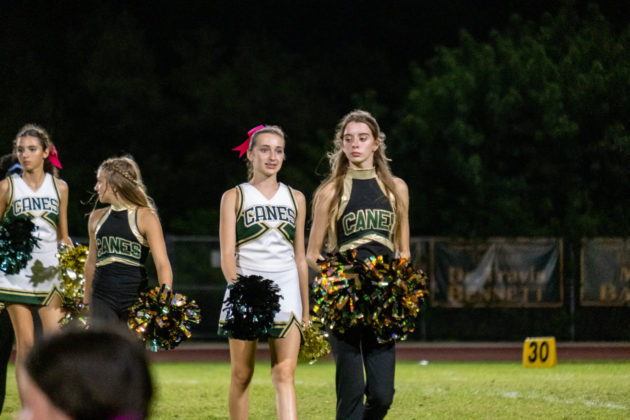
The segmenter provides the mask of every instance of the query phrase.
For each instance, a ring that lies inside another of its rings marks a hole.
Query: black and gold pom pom
[[[199,324],[201,319],[199,307],[194,300],[188,301],[187,297],[179,293],[173,293],[167,285],[161,285],[142,293],[137,303],[130,309],[128,323],[129,328],[134,331],[150,350],[156,351],[160,348],[165,349],[170,349],[174,348],[184,341],[191,337],[191,331],[192,324]]]

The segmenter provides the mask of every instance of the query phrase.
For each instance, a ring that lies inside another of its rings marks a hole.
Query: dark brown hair
[[[151,399],[153,394],[153,386],[145,351],[139,340],[121,327],[92,325],[88,330],[71,328],[46,338],[34,346],[27,357],[24,365],[28,375],[54,405],[76,420],[110,420],[119,416],[123,418],[140,420],[147,418]]]
[[[49,135],[45,129],[35,124],[27,124],[20,129],[13,142],[13,153],[16,155],[18,139],[26,137],[33,137],[38,139],[42,148],[44,151],[48,150],[50,152],[53,145]],[[58,177],[58,169],[51,162],[48,157],[44,162],[44,171]]]

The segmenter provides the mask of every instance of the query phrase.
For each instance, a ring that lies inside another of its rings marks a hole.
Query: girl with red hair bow
[[[279,419],[297,419],[297,409],[294,376],[299,351],[301,322],[308,321],[309,312],[308,289],[308,269],[305,256],[304,233],[306,202],[303,194],[278,181],[277,176],[285,158],[285,134],[278,126],[260,126],[249,131],[250,137],[243,145],[235,149],[247,155],[248,181],[225,192],[221,200],[220,229],[221,268],[228,285],[233,284],[239,276],[260,276],[273,281],[279,289],[282,296],[279,312],[275,316],[268,337],[271,356],[271,374],[276,393],[276,406]],[[244,419],[248,418],[249,400],[249,388],[253,375],[257,340],[239,339],[226,329],[226,304],[224,301],[219,328],[219,334],[228,336],[232,371],[229,398],[229,408],[231,419]],[[230,291],[228,287],[226,299]]]
[[[67,220],[68,184],[57,177],[57,169],[61,167],[56,150],[45,129],[33,124],[28,124],[19,131],[13,143],[13,151],[22,167],[22,173],[12,175],[0,181],[0,213],[1,217],[27,215],[36,227],[33,234],[37,239],[37,245],[33,248],[32,255],[26,266],[16,273],[0,272],[0,301],[5,302],[16,336],[16,378],[19,386],[22,380],[20,367],[34,340],[34,324],[31,309],[36,309],[41,320],[44,335],[56,332],[59,328],[59,321],[63,316],[61,305],[62,301],[58,274],[57,243],[63,242],[72,247],[68,232]],[[20,394],[20,398],[23,402],[24,395]]]

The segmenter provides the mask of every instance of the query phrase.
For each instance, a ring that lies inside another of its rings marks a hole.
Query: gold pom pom
[[[321,324],[310,322],[302,328],[302,341],[299,354],[299,360],[311,364],[324,357],[330,353],[331,349],[330,345],[327,339],[328,334],[322,331]]]
[[[59,270],[59,276],[64,297],[64,299],[74,300],[77,298],[83,298],[84,290],[84,268],[87,257],[87,247],[83,245],[77,244],[73,247],[61,243],[58,250]]]

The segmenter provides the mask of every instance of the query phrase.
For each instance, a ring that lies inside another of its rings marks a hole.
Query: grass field
[[[609,362],[591,363],[561,363],[553,369],[526,369],[515,363],[431,363],[424,365],[414,362],[398,362],[397,367],[395,400],[387,418],[408,420],[429,418],[448,419],[630,419],[630,363]],[[152,366],[157,388],[152,419],[228,419],[227,398],[229,382],[229,365],[225,363],[160,363]],[[334,419],[334,365],[329,362],[319,362],[312,366],[299,364],[296,376],[299,417],[303,419]],[[275,419],[274,393],[267,363],[259,363],[256,367],[250,403],[250,419]],[[2,419],[13,419],[19,410],[12,365],[11,364],[7,389],[7,398]]]

